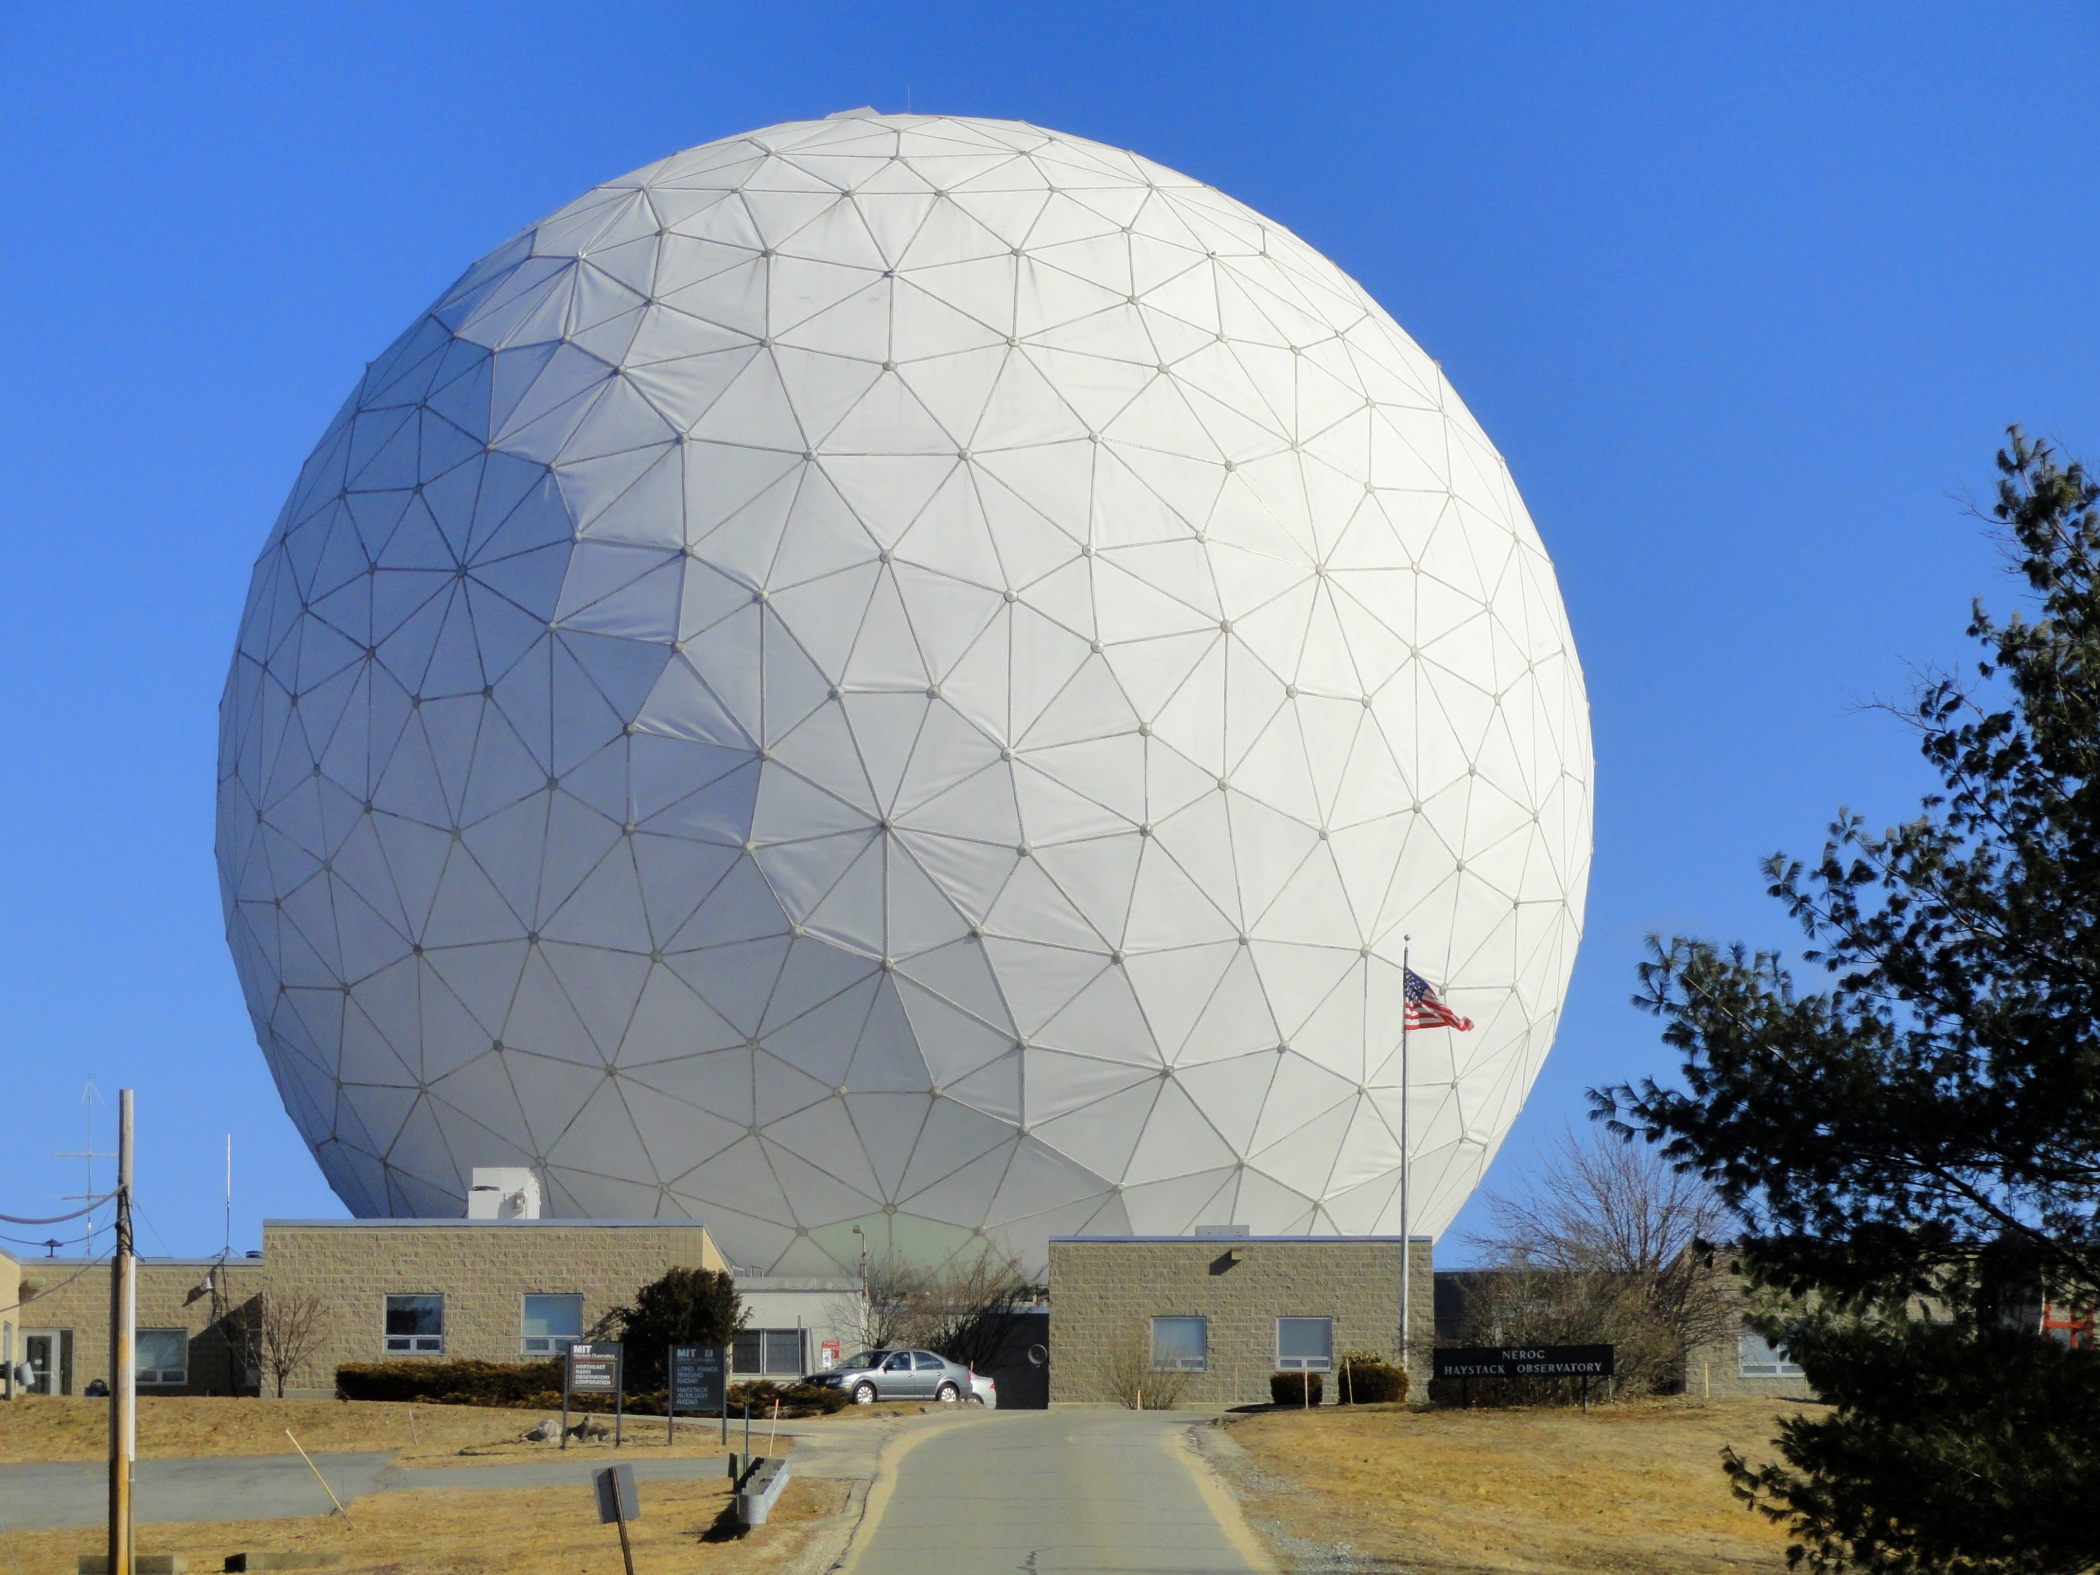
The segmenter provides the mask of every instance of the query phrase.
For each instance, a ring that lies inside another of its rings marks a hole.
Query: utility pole
[[[136,1394],[135,1353],[136,1318],[132,1207],[133,1161],[133,1089],[121,1089],[119,1104],[115,1231],[110,1328],[111,1362],[107,1567],[112,1575],[132,1575],[132,1514]]]

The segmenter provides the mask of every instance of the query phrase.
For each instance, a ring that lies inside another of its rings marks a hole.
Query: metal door
[[[23,1362],[29,1368],[30,1377],[25,1392],[46,1395],[62,1393],[61,1330],[25,1330],[23,1334]]]

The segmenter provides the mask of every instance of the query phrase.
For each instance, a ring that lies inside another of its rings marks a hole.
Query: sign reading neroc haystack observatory
[[[1481,1347],[1439,1348],[1433,1352],[1433,1375],[1436,1379],[1612,1377],[1615,1372],[1615,1346],[1601,1345]]]
[[[601,186],[490,252],[371,363],[307,462],[257,562],[223,699],[217,844],[229,939],[258,1034],[290,1113],[355,1215],[458,1215],[467,1164],[535,1167],[556,1217],[700,1216],[730,1261],[776,1273],[835,1273],[860,1257],[942,1258],[984,1236],[1040,1270],[1053,1233],[1392,1232],[1399,1228],[1401,953],[1476,1030],[1423,1035],[1411,1051],[1412,1229],[1440,1232],[1483,1172],[1550,1046],[1579,937],[1591,842],[1591,749],[1583,684],[1551,565],[1503,461],[1431,359],[1355,281],[1279,224],[1135,154],[1015,122],[855,112],[708,143]]]

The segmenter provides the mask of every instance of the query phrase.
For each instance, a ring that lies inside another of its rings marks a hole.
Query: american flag
[[[1449,1028],[1459,1031],[1468,1031],[1474,1026],[1471,1019],[1460,1016],[1443,1003],[1433,988],[1420,976],[1410,969],[1405,974],[1405,1024],[1408,1029]]]

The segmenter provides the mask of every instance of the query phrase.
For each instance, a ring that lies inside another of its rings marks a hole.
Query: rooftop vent
[[[536,1220],[541,1217],[542,1201],[538,1177],[531,1169],[522,1167],[474,1167],[467,1202],[467,1218],[471,1220]]]

